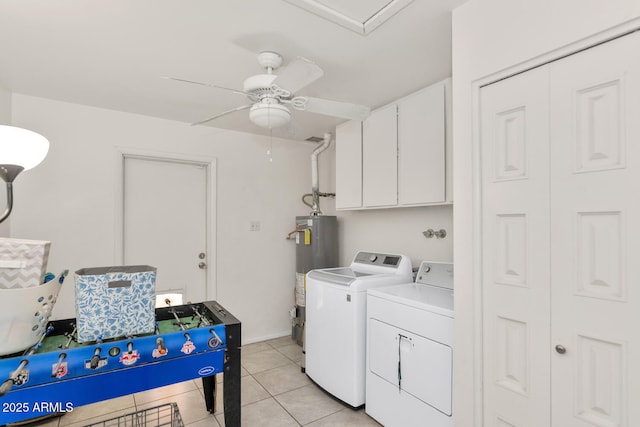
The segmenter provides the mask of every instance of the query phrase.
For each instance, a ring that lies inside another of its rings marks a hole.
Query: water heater
[[[336,216],[312,215],[308,216],[296,216],[296,222],[295,239],[296,243],[295,304],[296,302],[295,315],[292,325],[292,337],[299,345],[303,345],[306,299],[306,273],[314,269],[338,267],[338,225]]]

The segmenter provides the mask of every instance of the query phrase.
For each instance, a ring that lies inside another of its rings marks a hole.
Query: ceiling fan
[[[259,64],[265,69],[265,73],[254,75],[244,80],[243,91],[220,86],[172,77],[165,77],[171,80],[207,86],[229,91],[246,96],[251,103],[240,106],[205,119],[191,124],[198,125],[206,123],[231,113],[249,109],[249,118],[256,125],[267,128],[275,128],[283,126],[291,121],[291,113],[289,107],[298,110],[347,119],[364,120],[370,113],[370,109],[366,106],[305,96],[296,96],[295,93],[315,81],[323,75],[323,70],[313,62],[301,57],[294,59],[276,75],[272,73],[282,65],[282,58],[277,52],[262,52],[257,55]]]

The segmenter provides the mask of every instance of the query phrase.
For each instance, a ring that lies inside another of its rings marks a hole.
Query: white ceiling
[[[312,60],[323,68],[324,76],[296,94],[362,104],[375,108],[450,75],[451,69],[451,10],[466,0],[414,0],[366,36],[357,33],[284,0],[0,0],[0,85],[12,92],[175,120],[188,124],[247,103],[243,96],[215,88],[187,84],[160,78],[169,76],[240,89],[245,78],[262,72],[255,55],[262,50],[276,51],[283,56],[285,65],[298,55]],[[293,126],[274,131],[274,135],[298,139],[321,135],[343,120],[310,113],[294,112]],[[382,0],[341,2],[322,0],[325,6],[343,5],[340,12],[354,19],[368,19],[371,11],[391,2]],[[252,124],[245,110],[221,118],[206,125],[264,134],[269,132]]]

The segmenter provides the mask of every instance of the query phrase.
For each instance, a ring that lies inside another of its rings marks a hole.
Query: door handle
[[[198,268],[201,269],[205,269],[207,268],[207,264],[205,262],[201,262],[198,264]]]
[[[559,354],[565,354],[566,352],[566,348],[564,346],[560,345],[556,345],[555,348],[556,352]]]

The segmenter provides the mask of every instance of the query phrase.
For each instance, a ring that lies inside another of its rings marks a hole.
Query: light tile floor
[[[270,427],[307,426],[311,427],[334,426],[381,426],[361,409],[355,410],[334,399],[313,383],[301,372],[302,356],[301,348],[289,336],[248,345],[242,348],[242,365],[241,394],[242,414],[241,421],[243,427]],[[217,379],[218,387],[217,412],[212,415],[206,412],[201,380],[192,380],[76,408],[71,412],[57,418],[35,424],[39,427],[80,427],[170,402],[176,402],[185,425],[189,427],[224,427],[224,415],[222,405],[222,379],[220,374]]]

